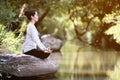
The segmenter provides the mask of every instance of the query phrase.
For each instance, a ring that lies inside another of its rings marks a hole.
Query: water
[[[61,50],[61,52],[54,52],[50,57],[59,64],[59,69],[57,73],[53,75],[42,76],[28,77],[15,77],[7,78],[5,79],[7,80],[113,80],[109,78],[107,73],[109,72],[107,71],[113,71],[119,56],[118,55],[116,51],[112,50],[104,50],[104,51],[90,46],[82,43],[80,43],[76,41],[69,41],[65,43]],[[2,79],[2,80],[6,80],[4,79]]]
[[[116,63],[118,60],[118,56],[119,56],[115,50],[105,50],[105,49],[103,50],[96,48],[86,44],[80,43],[76,41],[67,41],[64,45],[61,50],[62,56],[62,58],[59,63],[60,67],[59,71],[58,72],[59,75],[58,76],[60,80],[113,80],[115,79],[110,79],[108,75],[109,70],[110,71],[114,71],[114,66],[115,68]]]
[[[28,77],[16,77],[12,76],[11,78],[9,77],[10,78],[5,78],[5,77],[0,80],[107,80],[107,77],[105,76],[79,76],[73,75],[75,76],[71,75],[72,76],[68,75],[70,76],[57,77],[55,76],[42,76]]]

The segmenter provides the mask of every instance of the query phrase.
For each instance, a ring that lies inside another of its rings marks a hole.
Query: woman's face
[[[32,18],[32,21],[33,19],[36,23],[37,22],[39,17],[38,18],[38,13],[36,11],[35,14]]]

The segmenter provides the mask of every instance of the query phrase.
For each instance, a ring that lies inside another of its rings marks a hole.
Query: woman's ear
[[[33,17],[35,16],[31,16],[31,19],[35,18]]]

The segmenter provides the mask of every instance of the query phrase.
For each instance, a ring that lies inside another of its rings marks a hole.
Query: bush
[[[1,24],[0,25],[0,45],[1,49],[0,52],[3,53],[20,53],[21,51],[21,37],[17,36],[19,37],[15,37],[15,35],[12,31],[6,32],[5,30],[5,26]]]

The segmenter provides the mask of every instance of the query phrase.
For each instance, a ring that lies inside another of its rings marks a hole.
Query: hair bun
[[[29,13],[29,11],[25,11],[24,14],[26,17]]]
[[[36,11],[37,10],[26,10],[24,13],[25,16],[30,20],[31,20],[31,16],[34,16]]]

